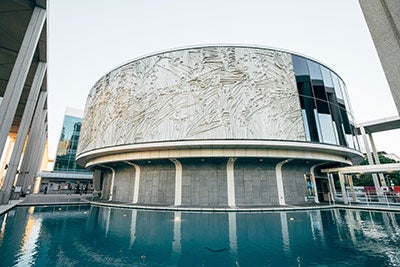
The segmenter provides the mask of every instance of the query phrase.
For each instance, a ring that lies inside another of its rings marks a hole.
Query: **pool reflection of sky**
[[[384,212],[371,212],[352,210],[315,210],[300,212],[228,213],[170,212],[122,209],[84,206],[66,206],[62,207],[19,207],[0,217],[0,252],[1,266],[158,266],[338,266],[400,266],[400,228],[400,214]]]

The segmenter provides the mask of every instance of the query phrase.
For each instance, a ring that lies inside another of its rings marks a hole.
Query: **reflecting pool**
[[[52,207],[19,207],[0,217],[0,266],[322,266],[400,266],[400,213],[372,212],[350,210],[316,210],[296,212],[230,213],[168,212],[108,208],[92,206],[56,206]]]

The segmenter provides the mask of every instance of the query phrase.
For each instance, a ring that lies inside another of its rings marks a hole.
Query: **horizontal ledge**
[[[117,155],[121,156],[125,154],[142,153],[140,159],[149,159],[156,158],[150,153],[159,153],[158,158],[180,157],[179,154],[188,154],[181,157],[198,157],[245,156],[249,156],[245,151],[251,149],[258,152],[256,156],[268,157],[269,156],[276,157],[276,154],[279,150],[280,157],[286,157],[284,151],[297,152],[305,154],[310,153],[317,153],[328,154],[346,158],[354,162],[362,160],[362,154],[358,151],[350,148],[334,145],[304,142],[289,141],[269,140],[186,140],[184,141],[174,141],[158,142],[135,144],[109,147],[97,149],[81,153],[77,157],[77,162],[82,165],[87,165],[88,162],[94,159],[108,156]],[[212,150],[212,155],[207,155],[206,150]],[[128,157],[123,160],[129,160]],[[271,151],[274,153],[267,153]],[[176,153],[173,155],[170,153]],[[178,153],[180,151],[183,153]]]

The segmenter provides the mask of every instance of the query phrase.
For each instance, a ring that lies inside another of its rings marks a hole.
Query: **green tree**
[[[358,178],[354,179],[354,185],[357,186],[372,186],[374,185],[372,177],[372,174],[361,174]],[[386,181],[388,183],[390,183],[390,179],[394,184],[396,186],[400,185],[400,173],[396,172],[392,173],[385,173]],[[394,160],[386,157],[381,153],[378,153],[380,163],[383,164],[393,163],[397,163],[398,162]],[[362,165],[368,165],[368,161],[366,156],[364,156],[364,160],[359,164]]]

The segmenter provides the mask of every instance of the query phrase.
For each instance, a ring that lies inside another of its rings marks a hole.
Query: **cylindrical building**
[[[309,202],[326,200],[330,186],[327,177],[318,171],[322,168],[358,163],[362,158],[354,132],[354,122],[344,82],[337,74],[323,64],[296,54],[269,48],[241,46],[203,46],[167,51],[140,58],[119,67],[102,77],[93,87],[88,97],[79,144],[77,160],[81,165],[95,170],[94,180],[95,188],[104,200],[149,206],[182,207],[225,207],[238,208],[286,205],[302,205]]]

